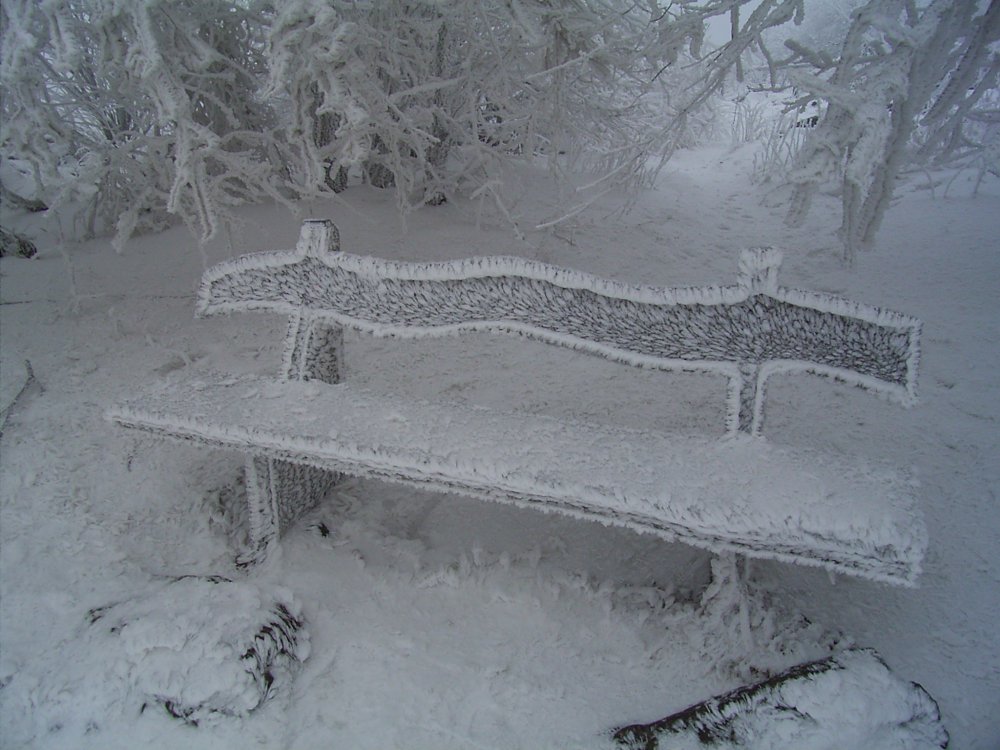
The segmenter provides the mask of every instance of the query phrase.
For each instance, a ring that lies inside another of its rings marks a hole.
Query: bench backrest
[[[291,316],[284,363],[284,377],[338,381],[341,325],[379,335],[415,338],[447,335],[470,330],[517,334],[587,352],[636,367],[714,373],[729,378],[727,429],[759,434],[761,430],[766,379],[776,373],[808,372],[845,381],[908,405],[914,403],[921,323],[913,318],[824,294],[777,287],[780,253],[767,248],[743,251],[735,285],[669,289],[629,285],[514,257],[488,257],[441,263],[402,263],[340,253],[338,229],[328,220],[305,221],[295,251],[259,253],[225,262],[205,272],[199,298],[199,314],[253,310],[277,311]]]

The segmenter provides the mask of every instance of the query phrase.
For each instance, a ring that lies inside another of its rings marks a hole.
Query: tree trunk
[[[379,188],[387,188],[395,186],[395,176],[391,169],[385,165],[380,157],[388,153],[388,149],[380,136],[372,135],[372,152],[376,157],[365,160],[364,171],[368,181],[373,186]]]

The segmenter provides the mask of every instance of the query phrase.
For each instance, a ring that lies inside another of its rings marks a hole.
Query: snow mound
[[[82,728],[93,730],[116,714],[144,711],[153,706],[161,706],[171,715],[194,725],[216,716],[244,716],[289,685],[298,666],[309,654],[309,636],[303,625],[300,607],[287,590],[217,577],[186,576],[174,579],[134,598],[90,610],[78,635],[52,652],[52,663],[42,678],[21,688],[27,691],[24,701],[45,709],[38,718],[36,737]]]
[[[681,750],[709,747],[719,750],[837,750],[841,748],[865,748],[869,750],[939,750],[948,746],[949,737],[942,724],[936,702],[921,686],[898,679],[872,649],[849,649],[826,659],[794,667],[761,683],[724,694],[653,723],[622,728],[614,736],[624,747],[654,750],[659,747]]]

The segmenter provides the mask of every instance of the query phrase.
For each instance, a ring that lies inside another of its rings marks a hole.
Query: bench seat
[[[629,528],[712,550],[823,567],[833,571],[895,584],[914,585],[926,546],[926,533],[915,504],[913,483],[900,473],[866,461],[772,444],[759,437],[738,433],[721,438],[641,431],[520,413],[502,413],[481,408],[414,401],[377,395],[346,383],[332,385],[315,381],[283,381],[259,377],[204,377],[159,385],[109,411],[109,417],[118,424],[163,436],[362,477],[370,477],[532,507]]]

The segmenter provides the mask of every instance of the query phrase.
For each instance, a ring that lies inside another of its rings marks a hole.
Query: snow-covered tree
[[[827,101],[826,115],[806,143],[790,178],[795,188],[789,215],[792,222],[802,219],[817,188],[833,179],[839,180],[842,199],[841,235],[847,259],[872,242],[892,197],[894,183],[907,163],[946,164],[998,149],[996,124],[1000,123],[995,94],[1000,84],[1000,4],[994,0],[987,8],[972,0],[935,0],[921,7],[909,0],[871,0],[856,10],[838,56],[834,57],[790,42],[794,57],[788,70],[791,81],[802,91]]]
[[[90,232],[114,227],[121,242],[137,229],[160,225],[166,213],[179,215],[203,236],[215,231],[222,208],[236,203],[283,195],[274,178],[269,149],[272,132],[271,112],[257,98],[257,78],[263,68],[259,18],[251,4],[209,0],[148,0],[132,3],[91,0],[40,3],[33,0],[6,0],[0,8],[3,38],[0,77],[3,89],[2,145],[5,155],[30,162],[47,201],[57,207],[68,204],[83,208]]]
[[[268,36],[268,53],[271,65],[267,94],[293,101],[292,143],[314,166],[327,172],[362,165],[369,180],[379,186],[395,184],[402,207],[437,201],[458,189],[492,191],[499,185],[499,164],[518,155],[544,154],[557,174],[579,165],[632,175],[650,154],[641,130],[661,114],[653,61],[648,53],[654,47],[656,30],[648,12],[609,0],[525,0],[515,3],[409,0],[390,0],[369,6],[338,0],[294,0],[282,5]],[[305,178],[315,182],[324,175],[314,173]]]
[[[84,207],[91,232],[115,228],[118,242],[175,214],[204,239],[214,234],[236,204],[269,199],[293,201],[346,186],[349,173],[394,190],[403,211],[463,193],[490,199],[505,213],[504,164],[541,155],[557,178],[588,170],[589,191],[565,191],[564,219],[605,190],[631,190],[647,181],[675,148],[692,143],[720,93],[739,80],[770,89],[795,85],[802,100],[822,99],[826,115],[799,156],[791,218],[801,218],[819,185],[838,178],[844,197],[844,240],[849,252],[870,241],[891,195],[893,180],[909,158],[928,164],[985,154],[995,130],[997,1],[985,8],[978,0],[859,0],[837,53],[828,38],[799,34],[783,52],[775,47],[778,30],[805,18],[805,0],[389,0],[134,0],[6,0],[0,7],[1,156],[30,164],[46,205]],[[704,45],[706,24],[726,20],[731,40],[719,47]]]
[[[792,224],[802,221],[820,187],[835,185],[842,198],[841,238],[847,260],[872,242],[892,197],[896,180],[905,168],[915,166],[975,166],[982,172],[1000,173],[1000,95],[1000,4],[995,0],[850,0],[846,2],[810,2],[808,12],[802,0],[762,0],[741,22],[740,3],[708,0],[700,3],[679,3],[680,11],[703,18],[729,11],[732,22],[731,41],[702,57],[703,69],[699,83],[688,95],[689,109],[695,109],[721,89],[729,77],[742,78],[747,56],[758,58],[760,71],[750,87],[791,93],[788,105],[792,111],[814,101],[823,103],[817,128],[797,140],[803,144],[787,177],[794,189],[787,220]],[[791,19],[802,26],[792,31],[787,24]]]
[[[359,165],[372,185],[395,185],[401,208],[439,201],[459,189],[480,190],[502,202],[499,165],[512,158],[544,152],[556,174],[580,165],[602,168],[627,181],[643,167],[653,144],[639,136],[646,120],[657,114],[655,33],[650,11],[615,0],[521,0],[512,3],[415,0],[358,3],[345,0],[293,0],[273,5],[261,0],[143,0],[132,3],[92,0],[52,3],[12,0],[3,4],[3,151],[31,163],[48,202],[87,206],[91,231],[115,223],[120,241],[136,229],[154,225],[166,213],[179,215],[203,237],[211,236],[232,204],[264,198],[297,199],[324,187],[343,188],[347,170]]]

